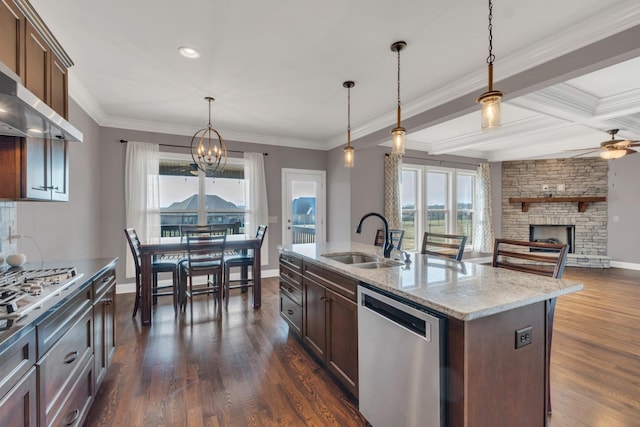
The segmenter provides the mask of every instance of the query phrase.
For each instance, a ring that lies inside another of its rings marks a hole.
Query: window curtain
[[[490,168],[488,163],[480,163],[477,168],[476,191],[476,198],[475,203],[476,209],[473,244],[473,250],[476,251],[489,253],[493,252],[494,234],[492,222]]]
[[[245,200],[247,205],[245,209],[245,234],[254,236],[259,225],[268,225],[268,210],[266,184],[264,165],[264,155],[261,153],[252,153],[244,152],[245,165],[246,195]],[[263,242],[261,253],[261,265],[268,265],[268,248],[269,228]]]
[[[125,196],[126,226],[135,228],[142,241],[151,241],[160,237],[159,177],[159,144],[153,144],[129,141],[127,145],[125,167]],[[127,243],[126,270],[126,277],[135,277],[135,266],[130,248]]]
[[[401,185],[402,163],[402,159],[401,155],[387,154],[384,159],[384,215],[387,219],[390,228],[401,229]]]

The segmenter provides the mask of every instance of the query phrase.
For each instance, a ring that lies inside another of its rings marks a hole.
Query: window
[[[213,177],[205,177],[204,173],[198,170],[190,156],[171,153],[160,153],[160,175],[159,179],[160,199],[161,236],[174,236],[180,234],[180,226],[188,224],[228,224],[230,232],[240,233],[244,232],[245,195],[244,163],[242,159],[228,159],[224,171]]]
[[[405,232],[403,246],[406,250],[421,250],[422,236],[425,231],[437,233],[468,235],[467,246],[472,245],[476,171],[415,165],[403,165],[401,190],[402,204],[402,221]]]

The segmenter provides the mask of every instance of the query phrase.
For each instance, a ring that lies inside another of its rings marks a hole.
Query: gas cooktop
[[[74,267],[38,269],[33,270],[13,268],[0,272],[0,329],[11,326],[12,320],[21,318],[33,310],[41,308],[45,302],[57,296],[83,276],[77,273]]]

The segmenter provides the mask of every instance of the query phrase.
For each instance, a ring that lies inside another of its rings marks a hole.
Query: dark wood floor
[[[154,309],[154,325],[150,328],[139,327],[139,319],[131,319],[132,301],[131,294],[118,295],[118,346],[114,361],[86,422],[86,426],[365,426],[355,404],[289,334],[286,324],[278,315],[277,279],[263,280],[263,307],[253,311],[246,294],[232,294],[228,311],[221,320],[213,320],[214,306],[202,300],[194,310],[196,317],[192,325],[188,316],[175,318],[170,300],[161,301]],[[551,371],[553,414],[549,419],[551,426],[640,426],[640,272],[616,269],[602,270],[566,268],[564,278],[582,281],[585,285],[585,291],[559,298],[557,303]]]

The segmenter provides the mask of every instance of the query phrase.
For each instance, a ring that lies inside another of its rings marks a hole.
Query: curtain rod
[[[448,163],[464,165],[471,166],[478,166],[481,164],[477,163],[471,163],[461,162],[449,160],[439,160],[435,159],[423,158],[408,156],[404,156],[403,154],[402,158],[404,159],[404,158],[420,160],[434,162],[439,162],[439,165],[442,165],[444,163]],[[389,156],[390,154],[385,152],[385,156]]]
[[[167,147],[182,148],[187,149],[191,147],[186,147],[186,146],[171,144],[158,143],[159,146]],[[245,153],[244,151],[232,150],[228,149],[227,152],[237,153],[241,153],[241,154]],[[120,139],[119,143],[123,144],[124,143],[128,143],[128,140],[122,139]],[[268,152],[261,153],[265,156],[268,156]]]

